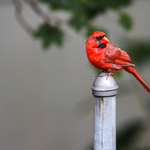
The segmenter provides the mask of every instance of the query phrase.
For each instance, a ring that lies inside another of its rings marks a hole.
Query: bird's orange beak
[[[110,42],[108,38],[105,36],[101,39],[100,44],[105,44]]]

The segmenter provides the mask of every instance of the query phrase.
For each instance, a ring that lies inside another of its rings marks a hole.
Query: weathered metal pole
[[[116,97],[118,86],[112,76],[108,76],[107,72],[103,72],[105,71],[101,72],[95,80],[92,87],[92,92],[94,96],[94,103],[95,107],[94,112],[94,150],[116,150]]]

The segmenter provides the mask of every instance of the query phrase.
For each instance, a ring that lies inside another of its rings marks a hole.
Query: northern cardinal
[[[136,71],[134,67],[135,65],[131,62],[131,58],[130,57],[126,52],[115,46],[111,44],[107,37],[105,33],[100,31],[94,31],[92,35],[87,39],[86,44],[86,51],[89,62],[99,69],[108,71],[112,72],[117,71],[123,69],[128,72],[132,74],[141,84],[147,91],[148,92],[150,93],[150,89],[143,79],[140,76]]]

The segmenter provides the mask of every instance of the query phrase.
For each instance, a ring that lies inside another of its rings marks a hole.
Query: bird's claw
[[[96,78],[100,75],[100,77],[106,76],[107,81],[109,76],[113,76],[113,72],[106,72],[106,74],[101,75],[99,74],[102,72],[98,73],[95,77]]]

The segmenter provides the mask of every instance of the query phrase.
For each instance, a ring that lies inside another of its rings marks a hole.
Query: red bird
[[[126,52],[115,46],[111,44],[107,37],[106,38],[106,34],[100,31],[94,31],[92,35],[87,39],[86,44],[86,51],[89,62],[99,69],[108,71],[112,72],[117,71],[123,69],[128,72],[132,74],[141,84],[147,91],[148,92],[150,93],[150,89],[143,79],[140,76],[136,71],[134,67],[135,65],[131,62],[131,58],[130,57]]]

